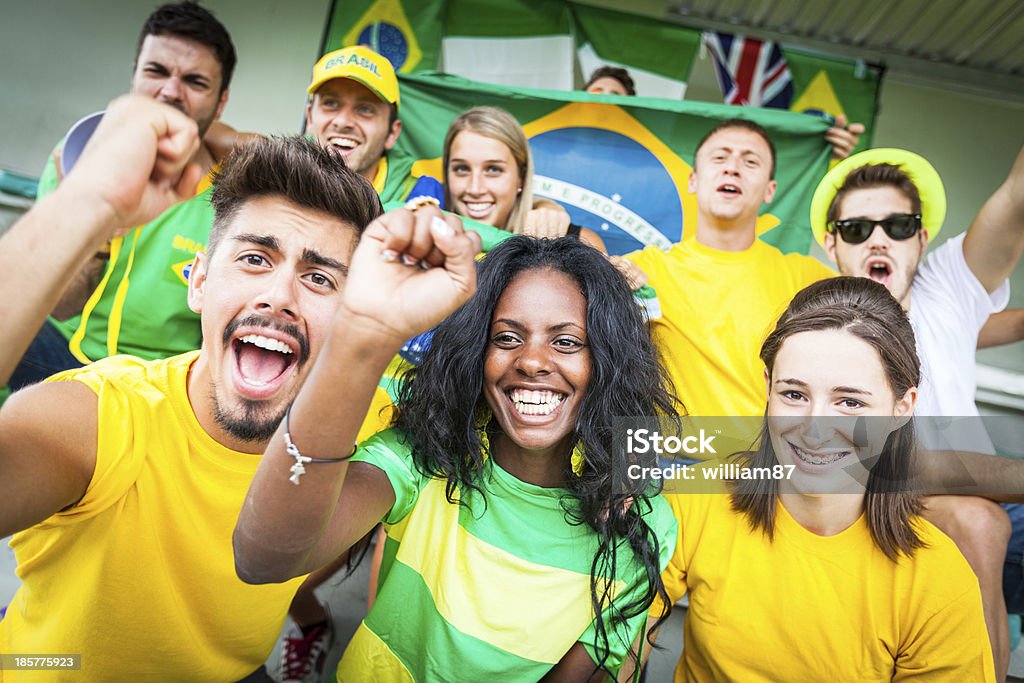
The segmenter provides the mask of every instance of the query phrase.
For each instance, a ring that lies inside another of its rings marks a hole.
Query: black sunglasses
[[[914,236],[922,227],[920,214],[894,214],[880,220],[875,220],[860,218],[833,221],[828,226],[829,232],[838,232],[843,241],[852,244],[860,244],[869,238],[876,225],[880,225],[888,236],[894,240],[902,241]]]

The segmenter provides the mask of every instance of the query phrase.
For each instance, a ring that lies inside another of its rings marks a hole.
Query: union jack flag
[[[747,105],[788,109],[793,98],[793,88],[791,76],[786,60],[778,44],[771,41],[763,41],[741,35],[707,32],[703,35],[705,43],[713,58],[720,87],[726,104]]]

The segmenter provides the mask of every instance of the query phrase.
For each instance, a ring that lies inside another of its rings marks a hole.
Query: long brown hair
[[[786,339],[803,331],[843,330],[861,339],[877,351],[892,393],[899,398],[920,382],[920,363],[917,355],[913,330],[904,311],[884,286],[867,278],[855,277],[836,277],[810,285],[795,296],[762,346],[760,356],[771,377],[776,357]],[[913,420],[911,419],[890,434],[868,478],[864,503],[868,528],[877,546],[894,562],[901,553],[908,556],[924,544],[914,528],[913,518],[919,514],[922,506],[919,496],[906,491],[905,483],[910,479],[915,442]],[[732,492],[732,509],[746,515],[752,529],[761,531],[773,539],[778,496],[778,481],[774,479],[758,480],[737,480]],[[769,467],[778,464],[765,418],[757,449],[740,457],[746,466]]]

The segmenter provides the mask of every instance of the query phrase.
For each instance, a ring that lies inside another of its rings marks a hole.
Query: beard
[[[226,410],[219,399],[215,388],[212,398],[213,400],[216,421],[218,425],[233,437],[246,442],[267,442],[273,436],[284,417],[288,404],[283,405],[276,412],[272,412],[259,402],[241,399],[238,406],[231,410]]]

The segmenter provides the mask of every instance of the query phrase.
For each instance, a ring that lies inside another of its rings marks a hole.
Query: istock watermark
[[[814,416],[796,412],[767,417],[687,417],[679,420],[651,417],[617,418],[612,425],[614,477],[646,481],[668,493],[722,493],[730,490],[729,482],[747,480],[776,480],[787,490],[818,494],[863,491],[869,476],[884,482],[884,490],[924,495],[963,494],[989,497],[1002,502],[1024,502],[1024,417],[1019,415],[991,417],[899,417],[840,415]],[[916,447],[911,451],[892,447],[908,427],[915,435]],[[762,434],[769,440],[766,447],[761,444]]]
[[[704,429],[700,429],[698,435],[680,436],[675,435],[663,436],[660,432],[642,428],[640,429],[628,429],[626,433],[627,443],[627,452],[633,454],[645,454],[653,452],[658,455],[676,455],[683,453],[690,455],[702,455],[706,457],[718,454],[712,443],[717,435],[708,435]]]

